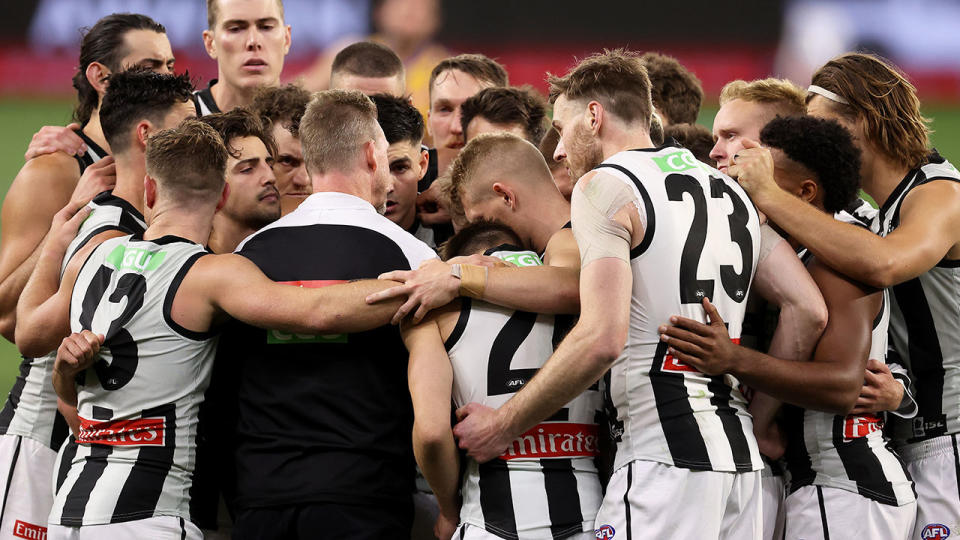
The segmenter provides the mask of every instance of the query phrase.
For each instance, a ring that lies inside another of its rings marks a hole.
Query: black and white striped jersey
[[[208,87],[203,89],[194,91],[193,95],[196,112],[197,117],[205,116],[209,114],[221,112],[212,95],[211,88],[219,81],[216,79],[212,79],[208,85]]]
[[[461,521],[507,539],[558,539],[592,530],[602,495],[594,459],[598,452],[597,416],[601,398],[595,387],[577,397],[552,417],[519,436],[500,458],[481,464],[468,459],[462,481]],[[463,297],[457,326],[445,343],[453,369],[453,400],[457,408],[474,401],[497,409],[523,387],[551,355],[562,331],[555,316],[518,311]],[[487,253],[521,266],[533,266],[543,264],[534,252],[502,247]]]
[[[57,397],[52,384],[52,373],[56,351],[39,358],[23,358],[17,378],[0,415],[0,434],[18,435],[32,438],[58,450],[68,433],[67,425],[57,410]],[[92,237],[108,230],[119,230],[129,234],[142,233],[145,228],[142,214],[126,201],[114,196],[109,192],[102,192],[87,205],[93,209],[81,226],[76,237],[68,247],[61,269],[62,271],[75,253],[88,243]]]
[[[910,389],[919,407],[915,417],[907,419],[891,416],[888,432],[898,444],[921,441],[941,435],[960,432],[960,260],[944,260],[918,277],[891,287],[891,304],[890,341],[897,358],[907,367],[912,383]],[[927,164],[908,173],[880,209],[880,226],[883,234],[888,234],[899,226],[901,208],[904,200],[915,187],[934,181],[960,182],[960,171],[936,153],[932,153]]]
[[[916,501],[912,482],[901,460],[888,446],[882,431],[883,420],[880,415],[869,414],[845,416],[787,405],[785,411],[788,439],[786,458],[791,476],[790,492],[809,485],[825,486],[846,490],[887,505],[900,506]],[[886,356],[890,313],[888,291],[883,291],[883,301],[879,312],[873,321],[869,358],[884,361]],[[876,231],[877,211],[864,201],[834,215],[836,219]],[[812,254],[803,249],[801,257],[807,265],[812,259]]]
[[[633,277],[630,324],[626,346],[611,369],[607,412],[617,445],[615,469],[634,460],[649,460],[689,469],[737,472],[761,470],[762,464],[739,382],[732,376],[707,376],[668,355],[657,328],[675,315],[706,321],[701,299],[709,297],[727,324],[730,337],[739,342],[748,294],[757,263],[760,236],[758,216],[749,198],[736,182],[713,168],[697,161],[688,150],[667,145],[660,148],[619,152],[598,166],[598,170],[623,181],[633,190],[645,231],[642,242],[630,252]]]
[[[101,159],[110,155],[81,130],[73,130],[83,141],[87,147],[87,151],[83,154],[74,156],[79,165],[81,176],[87,167],[97,162]]]
[[[64,452],[64,459],[70,458],[70,469],[57,492],[49,523],[71,526],[105,524],[162,516],[177,516],[189,520],[189,492],[193,468],[198,409],[209,381],[216,341],[213,334],[193,332],[178,325],[171,317],[172,302],[184,277],[198,259],[208,253],[202,246],[173,235],[147,241],[138,235],[109,239],[96,248],[85,262],[74,287],[71,302],[71,331],[87,329],[107,336],[96,363],[78,377],[78,413],[82,424],[75,449]]]

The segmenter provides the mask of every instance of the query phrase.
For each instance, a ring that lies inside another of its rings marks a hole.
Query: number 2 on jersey
[[[666,192],[670,201],[682,202],[684,193],[689,194],[694,204],[694,215],[682,252],[679,276],[679,286],[681,302],[685,304],[699,304],[704,297],[714,298],[715,281],[711,279],[702,280],[697,278],[700,262],[707,236],[708,216],[706,198],[700,183],[692,176],[680,174],[670,174],[665,179]],[[741,270],[738,274],[732,265],[720,265],[719,271],[721,283],[728,297],[740,304],[745,298],[752,272],[753,248],[751,236],[748,228],[749,212],[744,202],[734,190],[721,179],[710,176],[710,197],[716,199],[723,198],[726,194],[733,206],[733,211],[728,217],[730,241],[738,246],[742,258]]]

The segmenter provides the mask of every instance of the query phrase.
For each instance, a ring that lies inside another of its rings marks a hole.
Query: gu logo
[[[944,540],[950,536],[950,532],[949,528],[942,524],[937,524],[935,523],[926,525],[923,529],[920,536],[921,540]]]
[[[603,525],[595,530],[595,538],[600,540],[605,539],[613,539],[615,535],[615,530],[612,526],[608,525]]]

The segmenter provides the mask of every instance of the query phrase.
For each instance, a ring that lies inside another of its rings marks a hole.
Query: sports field
[[[69,121],[72,106],[70,101],[57,100],[17,99],[0,99],[0,118],[4,129],[0,131],[0,193],[5,194],[11,182],[23,163],[23,154],[32,134],[42,125],[63,125]],[[960,106],[925,106],[924,113],[933,120],[933,144],[949,159],[960,162]],[[7,392],[16,376],[19,359],[16,347],[0,338],[0,402],[4,401]],[[716,105],[704,108],[699,121],[709,128],[716,111]]]

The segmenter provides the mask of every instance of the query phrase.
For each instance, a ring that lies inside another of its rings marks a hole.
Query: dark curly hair
[[[760,140],[763,145],[781,150],[792,161],[806,168],[815,176],[814,180],[824,192],[824,209],[832,214],[845,208],[856,198],[860,185],[860,172],[861,158],[859,149],[854,145],[850,133],[835,121],[808,116],[786,117],[777,116],[764,127],[760,134]]]
[[[231,142],[236,138],[247,137],[257,137],[262,141],[271,156],[277,156],[277,148],[271,132],[254,112],[244,107],[238,107],[230,111],[205,115],[198,120],[210,126],[219,133],[231,157],[236,159],[240,157],[240,152],[231,146]]]
[[[690,150],[697,160],[708,164],[715,162],[710,157],[710,153],[715,143],[713,136],[709,129],[699,124],[678,123],[669,125],[664,128],[664,138],[672,138],[681,146]]]
[[[104,136],[113,153],[120,153],[127,149],[132,142],[129,133],[132,126],[145,118],[158,125],[175,104],[188,102],[192,99],[193,85],[187,72],[180,75],[160,74],[140,67],[111,74],[108,79],[109,84],[101,105],[100,120]]]
[[[420,112],[404,98],[382,94],[377,94],[370,96],[377,108],[377,118],[388,144],[404,141],[417,145],[421,144],[424,132],[424,121]]]
[[[546,100],[530,86],[522,87],[489,87],[468,98],[461,106],[461,126],[465,135],[469,124],[477,115],[495,124],[518,124],[522,126],[525,138],[535,145],[539,144],[546,130]]]
[[[251,108],[260,118],[264,125],[268,130],[272,129],[273,124],[278,123],[284,127],[295,137],[299,137],[299,131],[300,121],[312,96],[310,92],[295,84],[287,84],[279,87],[266,87],[259,90],[254,98]]]
[[[73,114],[74,120],[83,126],[87,124],[93,111],[98,107],[99,97],[96,90],[87,79],[86,72],[89,65],[94,62],[101,63],[115,73],[122,69],[120,62],[127,53],[125,39],[127,32],[134,30],[151,30],[165,35],[165,27],[145,15],[129,13],[115,13],[99,19],[92,27],[85,29],[80,48],[79,62],[72,83],[77,92],[78,101]]]

